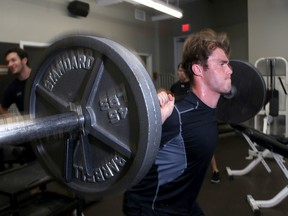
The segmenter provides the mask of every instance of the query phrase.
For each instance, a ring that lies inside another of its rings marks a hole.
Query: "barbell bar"
[[[43,138],[49,136],[55,135],[56,136],[69,132],[73,132],[74,131],[79,130],[81,124],[78,116],[76,112],[69,112],[65,113],[38,119],[32,119],[28,116],[20,118],[16,116],[2,119],[0,127],[0,145],[3,147],[2,145],[13,144],[19,144],[24,142],[22,141],[28,142]]]

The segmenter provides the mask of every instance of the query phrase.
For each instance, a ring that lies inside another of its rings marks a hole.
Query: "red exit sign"
[[[182,24],[182,32],[189,32],[190,30],[190,24]]]

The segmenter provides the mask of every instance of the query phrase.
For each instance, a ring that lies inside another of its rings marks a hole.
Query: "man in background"
[[[24,110],[24,100],[25,86],[27,81],[30,76],[32,70],[29,66],[28,56],[27,52],[22,49],[18,47],[8,49],[5,54],[5,59],[7,63],[8,71],[12,73],[15,78],[6,88],[0,102],[0,115],[9,115],[17,113],[23,114]],[[21,164],[32,161],[36,159],[36,157],[29,143],[23,143],[23,144],[15,146],[14,145],[6,146],[0,150],[0,153],[2,150],[2,161],[0,165],[0,170],[4,170],[5,168],[4,164],[8,158],[13,161],[17,162]],[[15,104],[18,110],[11,111],[11,105]]]
[[[182,63],[179,63],[177,68],[177,72],[179,80],[171,86],[170,90],[171,92],[175,97],[185,95],[190,89],[190,83],[189,78],[186,74],[185,70],[182,65]]]
[[[29,67],[28,56],[27,52],[20,48],[16,47],[17,48],[12,48],[8,50],[5,54],[5,59],[7,63],[8,69],[15,77],[15,78],[7,87],[1,100],[0,110],[0,114],[9,114],[8,110],[12,104],[16,105],[20,113],[23,113],[24,109],[24,97],[25,85],[27,80],[30,76],[31,72],[31,68]]]

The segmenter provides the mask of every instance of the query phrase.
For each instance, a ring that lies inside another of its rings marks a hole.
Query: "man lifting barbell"
[[[218,138],[216,107],[221,94],[229,93],[231,89],[231,76],[232,72],[229,62],[230,47],[228,37],[223,33],[217,33],[210,29],[191,34],[185,41],[183,51],[183,63],[192,81],[192,85],[191,90],[183,100],[176,101],[174,109],[171,116],[167,118],[162,127],[162,137],[159,151],[152,167],[148,173],[139,183],[128,190],[125,195],[124,202],[124,212],[127,216],[154,215],[178,215],[196,216],[205,215],[197,204],[196,200],[216,146]],[[164,97],[162,91],[158,96]],[[167,95],[167,102],[170,101]]]
[[[204,213],[197,207],[196,200],[216,145],[218,136],[217,120],[235,124],[246,121],[255,115],[262,108],[265,96],[265,82],[260,74],[245,62],[228,59],[230,50],[228,38],[225,33],[216,33],[209,29],[191,35],[186,41],[183,56],[184,64],[193,79],[193,84],[188,96],[174,106],[174,99],[163,91],[158,95],[150,77],[140,60],[129,50],[117,43],[105,38],[86,35],[71,35],[55,42],[45,50],[27,86],[26,104],[30,117],[21,122],[5,121],[0,124],[0,145],[14,144],[33,140],[33,148],[41,164],[49,174],[74,191],[78,197],[93,200],[128,190],[124,209],[128,211],[132,200],[134,206],[145,209],[144,215],[155,214],[195,215]],[[171,163],[164,158],[172,157]],[[161,110],[159,105],[160,98]]]

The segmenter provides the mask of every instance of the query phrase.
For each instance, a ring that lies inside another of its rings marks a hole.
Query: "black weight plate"
[[[156,91],[148,73],[137,57],[124,47],[108,39],[84,35],[72,35],[55,42],[48,48],[32,79],[29,106],[30,113],[36,118],[69,112],[71,108],[70,104],[82,109],[83,117],[79,119],[79,125],[84,118],[84,125],[79,130],[57,136],[46,137],[35,144],[34,148],[40,161],[49,173],[75,191],[78,195],[87,199],[99,198],[122,192],[140,180],[147,172],[155,159],[161,136],[161,117],[159,104]]]
[[[235,89],[235,94],[232,98],[228,98],[221,96],[218,103],[217,108],[218,120],[228,123],[232,124],[236,124],[244,122],[250,119],[256,115],[263,107],[266,95],[266,86],[263,78],[260,72],[250,63],[239,60],[231,60],[230,62],[233,72],[231,76],[232,84],[233,89]]]

